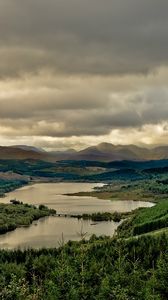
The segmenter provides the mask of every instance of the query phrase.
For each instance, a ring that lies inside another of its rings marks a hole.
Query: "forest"
[[[0,299],[7,300],[28,300],[32,299],[41,300],[65,300],[91,299],[103,300],[107,299],[124,300],[167,300],[168,292],[168,235],[160,235],[158,236],[143,236],[139,238],[120,239],[103,237],[98,239],[94,235],[89,241],[71,242],[65,245],[61,244],[59,249],[47,249],[22,251],[18,250],[14,251],[0,251]]]
[[[147,180],[152,179],[163,177],[163,179],[168,178],[168,160],[148,161],[137,162],[135,161],[119,161],[109,162],[87,161],[67,161],[49,162],[38,160],[31,159],[21,160],[9,160],[4,160],[0,159],[0,168],[1,172],[12,172],[21,176],[29,176],[29,180],[40,178],[58,181],[68,181],[99,182],[108,182],[122,180],[120,181],[131,180],[135,181],[138,180]]]
[[[152,207],[147,209],[143,208],[139,209],[132,217],[126,219],[118,228],[118,234],[122,237],[128,237],[147,233],[165,229],[168,227],[168,202],[167,200],[163,200],[160,202]]]
[[[8,180],[0,179],[0,197],[4,197],[6,195],[4,194],[10,192],[27,184],[28,182],[24,180]]]

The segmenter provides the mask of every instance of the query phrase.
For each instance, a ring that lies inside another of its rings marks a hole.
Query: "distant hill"
[[[42,159],[40,160],[46,159],[46,155],[44,154],[31,149],[23,149],[15,147],[6,147],[0,146],[0,159],[16,159],[20,160],[29,159]]]
[[[69,160],[77,161],[81,160],[92,161],[100,161],[104,162],[128,160],[131,161],[138,161],[161,160],[168,159],[168,146],[161,146],[150,149],[140,147],[133,145],[115,145],[108,143],[102,143],[95,146],[89,147],[85,149],[80,151],[76,151],[72,149],[65,151],[57,151],[47,152],[41,149],[34,147],[23,145],[14,146],[10,147],[0,147],[0,159],[36,159],[54,162],[54,161]]]
[[[111,144],[106,143],[102,143],[96,146],[90,147],[78,152],[77,157],[77,159],[84,160],[84,159],[89,160],[107,161],[124,160],[139,160],[140,155],[139,155],[138,151],[135,151],[135,149],[132,149],[133,147],[138,148],[134,146],[115,146]]]
[[[73,158],[75,160],[81,160],[102,161],[114,161],[129,160],[136,161],[155,160],[168,159],[168,146],[157,147],[153,149],[142,148],[134,145],[128,145],[124,146],[122,145],[118,145],[116,146],[109,143],[102,143],[98,145],[90,147],[76,153]]]
[[[13,145],[15,146],[11,146],[9,147],[16,148],[17,148],[28,151],[33,151],[39,153],[45,153],[46,151],[44,149],[31,146],[23,145]]]
[[[71,157],[73,159],[75,159],[78,152],[73,149],[68,149],[65,151],[52,151],[48,152],[49,160],[51,161],[55,160],[53,161],[69,160],[70,159],[71,161]]]

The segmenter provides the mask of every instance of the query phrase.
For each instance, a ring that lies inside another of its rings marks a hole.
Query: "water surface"
[[[146,202],[128,200],[120,201],[108,200],[104,200],[89,196],[85,197],[75,196],[68,196],[64,194],[71,193],[76,193],[81,192],[92,191],[95,186],[99,186],[102,184],[90,183],[41,183],[39,184],[35,184],[30,186],[26,186],[22,188],[7,194],[7,198],[3,198],[3,202],[8,203],[12,199],[16,199],[24,202],[25,203],[29,203],[37,205],[42,204],[46,205],[50,208],[56,209],[57,213],[78,214],[98,212],[112,212],[116,211],[120,212],[124,212],[133,210],[139,207],[149,207],[153,205],[152,203]]]
[[[92,197],[65,196],[66,193],[74,193],[86,191],[91,191],[95,186],[99,186],[102,184],[78,183],[41,183],[24,187],[7,194],[6,198],[2,198],[0,202],[7,203],[12,199],[16,199],[28,203],[37,205],[42,204],[46,205],[57,210],[57,213],[78,214],[98,212],[112,212],[116,211],[121,212],[130,211],[140,207],[150,207],[154,204],[148,202],[132,201],[119,201],[103,200]],[[12,232],[0,236],[0,247],[10,249],[19,248],[24,249],[29,248],[52,247],[58,247],[60,244],[63,236],[65,242],[72,240],[79,240],[81,237],[81,233],[85,233],[85,237],[88,238],[94,233],[98,236],[102,235],[113,236],[115,231],[119,224],[120,223],[108,222],[103,222],[95,223],[89,220],[85,221],[66,217],[47,217],[33,223],[29,228],[19,228]]]

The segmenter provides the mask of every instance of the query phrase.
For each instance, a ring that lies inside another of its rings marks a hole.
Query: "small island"
[[[91,220],[97,222],[103,222],[112,221],[118,223],[122,220],[128,218],[128,216],[133,216],[137,210],[134,211],[126,212],[121,213],[123,212],[100,212],[89,214],[86,213],[81,215],[71,215],[72,218],[76,218],[86,220]]]
[[[50,209],[45,206],[46,205],[41,205],[38,207],[28,204],[24,204],[21,202],[17,200],[11,200],[11,204],[4,204],[0,203],[0,234],[4,234],[10,231],[14,230],[19,227],[25,226],[29,226],[31,225],[33,221],[37,220],[43,217],[54,215],[57,213],[54,209]]]

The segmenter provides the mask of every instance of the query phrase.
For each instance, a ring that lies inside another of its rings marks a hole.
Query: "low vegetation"
[[[86,220],[90,220],[98,222],[105,221],[110,221],[119,222],[123,219],[127,218],[129,216],[134,214],[135,212],[135,211],[133,212],[128,212],[124,213],[114,212],[115,213],[105,212],[101,213],[101,212],[89,214],[75,215],[71,215],[71,217]]]
[[[21,226],[29,226],[34,220],[38,220],[40,218],[51,215],[57,213],[53,210],[48,209],[45,205],[40,205],[38,209],[36,206],[35,206],[27,204],[23,204],[19,202],[16,201],[15,204],[0,204],[0,234],[3,234],[9,231],[11,231]]]

